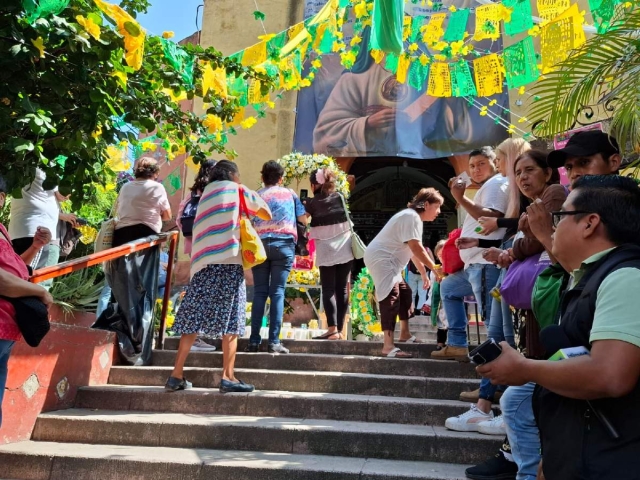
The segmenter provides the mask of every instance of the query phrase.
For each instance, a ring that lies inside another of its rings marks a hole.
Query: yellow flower
[[[255,117],[249,117],[241,122],[240,124],[243,129],[249,129],[253,127],[257,122],[257,121]]]
[[[519,96],[520,95],[523,95],[525,92],[525,86],[521,86],[518,91]]]
[[[352,47],[362,42],[362,38],[356,35],[356,36],[353,37],[350,43],[350,44]]]
[[[411,43],[413,44],[409,45],[408,50],[412,53],[416,52],[418,49],[419,48],[417,44],[415,43]]]
[[[176,34],[172,31],[165,31],[162,33],[162,37],[165,39],[170,39],[174,37],[175,35]]]
[[[419,58],[419,60],[422,66],[426,66],[430,63],[430,59],[426,54],[422,54]]]
[[[453,13],[457,11],[457,8],[453,5],[452,4],[449,8],[449,11]]]
[[[368,14],[367,5],[365,1],[364,0],[359,3],[355,5],[354,10],[356,17],[356,18],[360,18],[367,15]]]
[[[363,320],[367,322],[371,322],[372,318],[370,314],[366,313],[363,318]]]
[[[40,54],[40,58],[45,58],[45,50],[42,37],[38,37],[36,40],[31,39],[31,43],[39,50]]]
[[[375,324],[370,325],[369,329],[371,332],[372,333],[381,333],[382,331],[381,323],[379,322],[373,323]]]
[[[490,101],[488,105],[491,106],[493,106],[497,104],[497,100],[494,99]]]
[[[367,305],[366,301],[363,300],[359,302],[359,306],[362,307],[366,307]]]
[[[81,15],[76,16],[76,22],[84,28],[87,33],[97,40],[100,40],[100,33],[101,35],[100,27],[92,19],[88,19]]]
[[[357,300],[363,300],[364,298],[364,294],[362,292],[358,292],[356,295]]]
[[[318,58],[312,62],[312,66],[316,68],[321,68],[322,66],[322,61]]]
[[[202,123],[205,128],[207,128],[208,132],[212,134],[222,129],[222,123],[221,119],[217,116],[212,114],[208,114]]]

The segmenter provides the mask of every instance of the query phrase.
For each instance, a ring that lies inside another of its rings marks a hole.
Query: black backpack
[[[183,210],[182,214],[180,218],[181,224],[181,229],[184,236],[189,237],[193,236],[193,227],[196,214],[200,199],[200,196],[193,194],[191,198],[186,204]]]

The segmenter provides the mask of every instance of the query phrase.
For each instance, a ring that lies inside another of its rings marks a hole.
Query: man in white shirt
[[[485,249],[480,247],[467,248],[459,251],[465,265],[464,269],[448,276],[441,282],[441,298],[449,323],[448,339],[447,346],[440,350],[432,353],[432,358],[468,361],[468,344],[466,330],[468,321],[463,297],[474,295],[485,322],[490,318],[491,300],[490,292],[496,284],[499,274],[498,267],[484,259],[482,254]],[[506,211],[508,202],[507,178],[495,174],[495,153],[491,147],[484,147],[473,151],[469,154],[469,173],[472,180],[482,186],[473,201],[465,196],[466,183],[459,177],[453,180],[451,192],[458,203],[467,213],[462,229],[461,238],[503,239],[505,232],[502,228],[489,235],[480,236],[476,230],[482,230],[477,219],[482,216],[502,217]]]
[[[76,215],[60,213],[59,201],[66,199],[58,193],[57,188],[45,191],[43,184],[47,175],[40,169],[36,169],[35,179],[27,186],[22,189],[22,198],[13,198],[11,204],[9,228],[9,233],[12,239],[13,248],[16,253],[21,254],[31,246],[39,227],[43,227],[51,231],[51,240],[49,244],[44,246],[31,265],[35,269],[57,264],[60,252],[60,247],[57,232],[58,221],[63,220],[75,224]],[[46,288],[52,282],[43,282]]]

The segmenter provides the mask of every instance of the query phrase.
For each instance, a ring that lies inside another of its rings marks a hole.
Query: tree
[[[133,146],[142,144],[137,134],[155,132],[171,155],[184,152],[199,162],[211,152],[225,152],[223,122],[229,122],[240,109],[240,99],[226,94],[225,72],[250,82],[257,81],[263,94],[273,88],[273,79],[265,73],[243,66],[212,48],[204,49],[193,44],[181,47],[161,37],[147,35],[135,20],[136,13],[145,11],[149,4],[148,0],[123,0],[121,7],[96,0],[4,0],[0,8],[0,171],[16,193],[33,178],[36,167],[42,168],[47,175],[46,188],[58,185],[62,194],[72,194],[77,205],[113,174],[108,158],[107,148],[124,141]],[[207,117],[201,118],[191,112],[182,112],[177,102],[180,97],[201,98],[207,107]],[[61,12],[42,11],[48,3],[62,5]]]
[[[630,3],[625,9],[619,7],[607,32],[592,37],[578,50],[574,52],[553,71],[547,74],[532,90],[537,100],[531,105],[529,118],[537,120],[533,133],[540,136],[548,136],[571,129],[576,124],[576,115],[582,110],[597,107],[611,115],[611,131],[616,135],[621,147],[627,151],[640,152],[640,39],[638,35],[640,28],[640,8]]]

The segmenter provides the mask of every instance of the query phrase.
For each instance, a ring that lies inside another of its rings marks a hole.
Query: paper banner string
[[[478,96],[483,97],[487,97],[496,94],[501,93],[503,89],[503,66],[499,55],[495,54],[491,54],[483,57],[478,58],[473,61],[474,73]]]
[[[223,98],[227,98],[227,76],[224,67],[213,70],[215,69],[207,61],[203,69],[202,78],[202,82],[203,96],[206,96],[210,89],[215,93],[219,95]]]
[[[456,97],[471,96],[477,95],[477,91],[468,65],[466,61],[462,60],[460,61],[449,65],[451,77],[452,92],[452,96]]]
[[[162,182],[162,184],[167,192],[168,196],[172,196],[179,191],[182,185],[181,181],[181,177],[180,166],[171,172]]]
[[[45,18],[51,15],[59,15],[69,4],[71,0],[22,0],[22,5],[25,11],[27,20],[31,25],[40,18]]]
[[[446,13],[438,13],[431,16],[429,23],[421,28],[423,42],[429,46],[430,46],[438,42],[443,35],[444,35],[443,24],[447,17]]]
[[[517,43],[504,49],[503,54],[503,58],[508,88],[518,88],[528,84],[538,79],[540,74],[537,65],[537,61],[532,37],[527,37]]]
[[[404,84],[407,82],[408,71],[411,64],[411,59],[409,55],[405,53],[399,56],[397,68],[396,78],[399,83]]]
[[[236,77],[232,75],[227,78],[228,93],[232,96],[237,97],[241,106],[245,106],[248,105],[248,86],[245,80],[241,77]]]
[[[560,14],[569,8],[571,0],[537,0],[538,15],[544,20],[549,21],[554,19]]]
[[[408,80],[409,85],[419,91],[423,89],[426,81],[429,75],[429,65],[422,65],[418,60],[412,63],[409,71]]]
[[[470,13],[470,9],[461,9],[455,11],[450,15],[447,27],[443,39],[447,42],[453,42],[463,40],[465,36],[468,20]]]
[[[452,93],[452,89],[449,65],[450,64],[437,62],[430,65],[427,95],[435,97],[451,97]]]
[[[394,74],[396,74],[396,73],[398,69],[399,57],[396,55],[392,53],[388,53],[386,56],[385,64],[384,68],[390,72]]]
[[[534,25],[530,0],[503,0],[503,6],[511,10],[510,19],[504,23],[505,33],[510,36],[513,36],[531,29]]]
[[[261,94],[261,82],[258,80],[254,80],[249,83],[248,88],[248,102],[253,105],[263,103],[269,100],[269,94]]]
[[[409,41],[413,43],[414,42],[418,39],[418,35],[420,32],[420,28],[423,24],[425,20],[425,16],[416,16],[412,18],[411,30],[411,34],[409,38]]]
[[[107,3],[102,0],[94,0],[97,7],[106,15],[116,22],[118,28],[118,32],[124,37],[125,51],[125,59],[128,65],[136,70],[141,68],[143,59],[145,38],[146,36],[145,32],[131,15],[130,15],[119,6]]]
[[[180,74],[185,86],[190,87],[194,85],[194,57],[186,52],[183,48],[178,45],[173,41],[162,38],[160,40],[162,44],[165,57],[169,64]]]
[[[503,8],[501,4],[488,4],[476,8],[476,23],[474,40],[479,41],[486,39],[497,40],[500,36],[500,22],[503,17]]]
[[[597,31],[600,34],[606,33],[611,28],[611,21],[618,8],[623,8],[621,0],[590,0],[589,3],[590,7]]]
[[[542,74],[547,73],[553,70],[556,64],[566,59],[569,55],[570,51],[580,46],[586,41],[586,37],[582,28],[583,19],[578,10],[577,4],[574,4],[559,17],[543,26],[541,30],[540,40],[542,63]]]
[[[248,48],[244,50],[244,53],[241,62],[243,66],[252,66],[259,65],[266,61],[267,57],[267,53],[266,42],[263,41]]]

